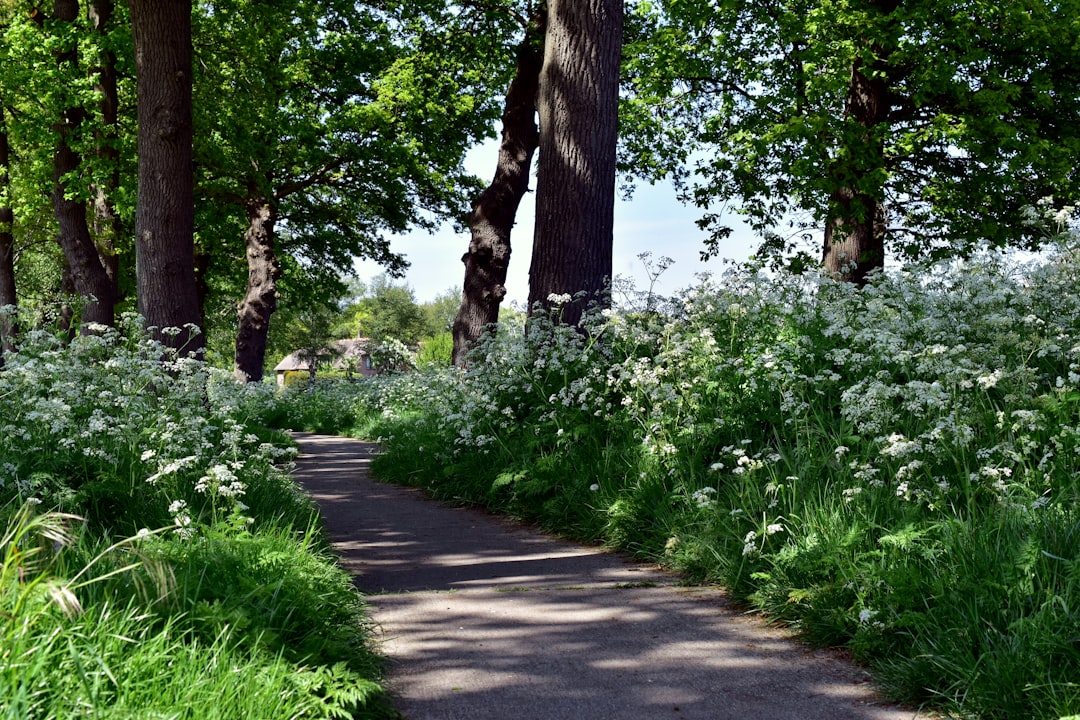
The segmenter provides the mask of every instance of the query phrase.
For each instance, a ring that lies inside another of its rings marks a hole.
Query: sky
[[[703,211],[679,203],[672,187],[665,185],[639,185],[630,201],[616,200],[614,215],[613,267],[615,275],[633,279],[639,289],[648,289],[646,270],[637,255],[650,250],[654,259],[665,255],[675,261],[656,283],[653,291],[662,295],[670,295],[681,289],[697,284],[696,275],[703,272],[718,274],[723,270],[725,258],[742,262],[752,253],[755,243],[753,234],[734,217],[727,219],[736,229],[721,245],[720,257],[702,263],[699,256],[706,234],[694,224]],[[455,233],[451,225],[447,223],[435,234],[422,231],[391,237],[391,249],[404,255],[411,264],[403,280],[413,289],[418,303],[428,302],[450,289],[461,289],[465,268],[460,258],[468,249],[469,233]],[[532,249],[535,196],[531,191],[523,198],[511,238],[512,249],[507,281],[507,301],[524,306],[528,296],[528,272]],[[470,152],[465,161],[466,169],[488,182],[494,173],[498,142],[493,139]],[[365,282],[383,271],[375,262],[357,260],[355,267],[359,277]]]

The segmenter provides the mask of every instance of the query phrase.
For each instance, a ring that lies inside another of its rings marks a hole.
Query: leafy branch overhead
[[[710,208],[731,206],[744,216],[764,239],[763,254],[776,256],[807,247],[801,242],[845,223],[868,223],[876,241],[904,258],[967,255],[980,246],[1038,246],[1039,234],[1021,228],[1021,210],[1048,195],[1065,204],[1079,193],[1080,64],[1074,50],[1080,38],[1077,3],[970,2],[962,7],[935,0],[912,3],[859,0],[744,3],[727,0],[689,0],[637,6],[632,27],[637,28],[624,65],[625,107],[632,121],[623,148],[623,164],[645,178],[672,176],[681,186],[684,198],[706,210],[702,225],[712,232],[714,251],[725,236],[724,217]],[[845,193],[864,198],[878,210],[867,212],[841,200]],[[871,89],[881,110],[866,112]]]

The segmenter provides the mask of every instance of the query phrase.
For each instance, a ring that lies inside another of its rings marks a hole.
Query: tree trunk
[[[14,215],[11,202],[10,181],[10,146],[4,112],[4,108],[0,104],[0,308],[17,305],[17,299],[14,268],[14,248],[13,225]],[[16,317],[0,313],[0,365],[2,365],[3,353],[13,351],[16,331]]]
[[[870,42],[873,59],[866,67],[860,57],[853,62],[845,110],[845,120],[854,122],[860,128],[853,137],[846,138],[846,158],[835,163],[831,169],[835,187],[830,196],[830,209],[825,226],[823,253],[823,265],[826,273],[843,280],[861,285],[866,284],[870,272],[884,268],[885,244],[885,215],[883,187],[885,164],[885,128],[889,118],[889,88],[884,66],[889,52],[878,42]],[[896,0],[871,0],[871,5],[882,15],[887,15],[897,8]]]
[[[278,212],[272,202],[260,198],[247,202],[248,227],[245,233],[246,257],[249,271],[247,291],[244,299],[238,307],[238,328],[234,358],[234,375],[239,382],[257,382],[262,380],[270,319],[276,308],[278,295],[276,285],[281,273],[274,251],[274,228]]]
[[[563,308],[561,320],[568,324],[577,324],[589,302],[607,303],[610,297],[615,189],[619,73],[622,37],[623,9],[622,0],[552,0],[549,4],[544,58],[539,95],[540,140],[536,204],[536,225],[530,271],[530,310],[537,303],[550,308],[549,295],[581,295]]]
[[[60,304],[58,309],[57,320],[58,330],[66,335],[66,342],[70,343],[75,337],[75,329],[74,324],[75,312],[69,300],[76,294],[75,284],[69,262],[64,258],[60,282]]]
[[[518,51],[515,74],[505,98],[502,137],[494,179],[475,201],[468,217],[471,239],[468,252],[461,258],[466,267],[461,305],[453,326],[453,364],[461,368],[466,365],[467,353],[490,325],[497,322],[500,304],[506,293],[505,283],[511,251],[511,233],[520,201],[527,191],[532,158],[540,140],[535,118],[540,73],[543,61],[544,17],[541,13],[528,24]]]
[[[192,71],[191,0],[130,0],[136,62],[138,112],[138,188],[136,218],[136,273],[139,310],[158,339],[187,355],[201,352],[205,338],[186,329],[176,336],[161,332],[166,328],[200,327],[194,264],[194,213],[192,139]]]
[[[69,264],[76,293],[83,298],[81,321],[83,327],[92,322],[111,326],[114,322],[115,293],[113,286],[99,257],[89,229],[86,205],[80,198],[68,197],[69,186],[66,178],[79,172],[82,162],[80,154],[72,148],[70,140],[86,118],[86,110],[79,105],[61,109],[60,118],[57,124],[58,138],[54,161],[54,185],[52,193],[52,203],[59,230],[58,241]],[[71,24],[78,18],[78,0],[57,0],[54,5],[54,19]],[[77,62],[77,49],[71,48],[58,52],[58,64],[63,66]]]
[[[118,93],[118,77],[115,52],[105,49],[99,55],[99,66],[93,70],[97,76],[97,89],[101,97],[99,107],[101,113],[103,130],[99,131],[96,141],[97,155],[109,170],[108,185],[93,187],[94,228],[100,260],[112,284],[114,297],[119,299],[119,260],[116,251],[116,242],[122,235],[122,224],[112,199],[120,184],[120,155],[117,147],[119,102]],[[103,42],[113,20],[114,0],[89,0],[89,15],[94,31],[100,35]]]
[[[205,324],[207,315],[207,301],[210,294],[210,289],[208,283],[208,277],[211,261],[211,257],[209,253],[204,250],[198,250],[195,255],[195,266],[196,286],[198,310],[200,321]]]

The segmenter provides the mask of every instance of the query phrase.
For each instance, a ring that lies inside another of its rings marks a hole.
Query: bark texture
[[[192,75],[191,0],[130,0],[136,62],[138,112],[138,188],[136,218],[136,272],[139,310],[160,340],[188,355],[200,352],[205,344],[201,334],[193,335],[186,330],[174,336],[160,332],[167,327],[201,326],[195,277],[192,133]]]
[[[276,284],[281,274],[274,250],[274,228],[278,213],[272,203],[263,199],[257,199],[247,202],[248,227],[245,233],[246,256],[248,268],[248,282],[246,295],[238,308],[238,329],[234,357],[234,375],[239,382],[257,382],[262,381],[270,318],[276,309],[278,296]]]
[[[113,286],[114,297],[119,301],[119,264],[115,243],[122,233],[122,224],[112,199],[120,183],[120,158],[117,146],[119,109],[118,78],[115,53],[109,50],[100,53],[98,66],[94,70],[97,77],[97,88],[100,98],[99,107],[103,129],[99,131],[96,141],[97,155],[109,171],[107,185],[93,187],[93,223],[100,260]],[[114,0],[90,0],[88,14],[95,33],[105,36],[114,20]]]
[[[3,107],[0,105],[0,307],[17,305],[17,300],[14,265],[13,209],[10,202],[10,144]],[[14,316],[0,315],[0,366],[3,361],[3,352],[13,350],[16,329]]]
[[[540,74],[543,62],[544,18],[542,13],[529,24],[517,52],[515,76],[507,91],[502,119],[502,136],[494,179],[474,203],[468,218],[471,234],[468,251],[462,258],[465,270],[461,305],[453,325],[453,363],[459,367],[465,367],[468,352],[487,328],[498,320],[499,307],[506,293],[505,285],[511,250],[511,234],[520,202],[527,191],[532,159],[539,142],[539,132],[535,119]]]
[[[70,267],[74,290],[83,300],[81,322],[84,326],[90,323],[112,325],[114,321],[115,294],[114,285],[101,261],[90,231],[86,202],[71,194],[68,179],[78,173],[82,164],[82,156],[72,148],[71,139],[88,116],[84,107],[75,105],[62,109],[56,128],[58,137],[54,160],[54,184],[51,198],[55,217],[59,227],[58,241]],[[74,22],[78,16],[79,9],[77,0],[57,0],[54,5],[54,19],[64,22]],[[58,64],[65,65],[76,62],[76,49],[70,48],[58,53]]]
[[[826,272],[838,278],[861,285],[866,284],[869,273],[884,268],[885,218],[883,179],[885,165],[884,128],[889,119],[889,88],[884,66],[889,52],[880,43],[870,43],[873,60],[868,64],[859,59],[853,63],[844,116],[860,128],[844,160],[836,163],[832,169],[835,187],[830,196],[830,213],[825,226],[823,253],[823,265]],[[899,4],[894,0],[870,3],[882,15],[890,14]]]
[[[562,321],[576,325],[589,301],[607,302],[612,271],[612,246],[618,106],[618,85],[622,38],[623,6],[621,0],[552,0],[549,4],[544,58],[539,94],[540,135],[534,244],[530,268],[529,305],[549,306],[549,295],[582,293],[584,297],[563,307]]]

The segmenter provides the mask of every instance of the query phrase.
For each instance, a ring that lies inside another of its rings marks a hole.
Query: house
[[[367,338],[350,338],[331,342],[324,351],[319,354],[319,365],[325,365],[343,372],[351,371],[363,376],[371,376],[376,374],[368,348],[371,341]],[[295,351],[284,358],[274,369],[278,386],[285,386],[288,373],[301,372],[313,375],[309,361],[303,351]]]

